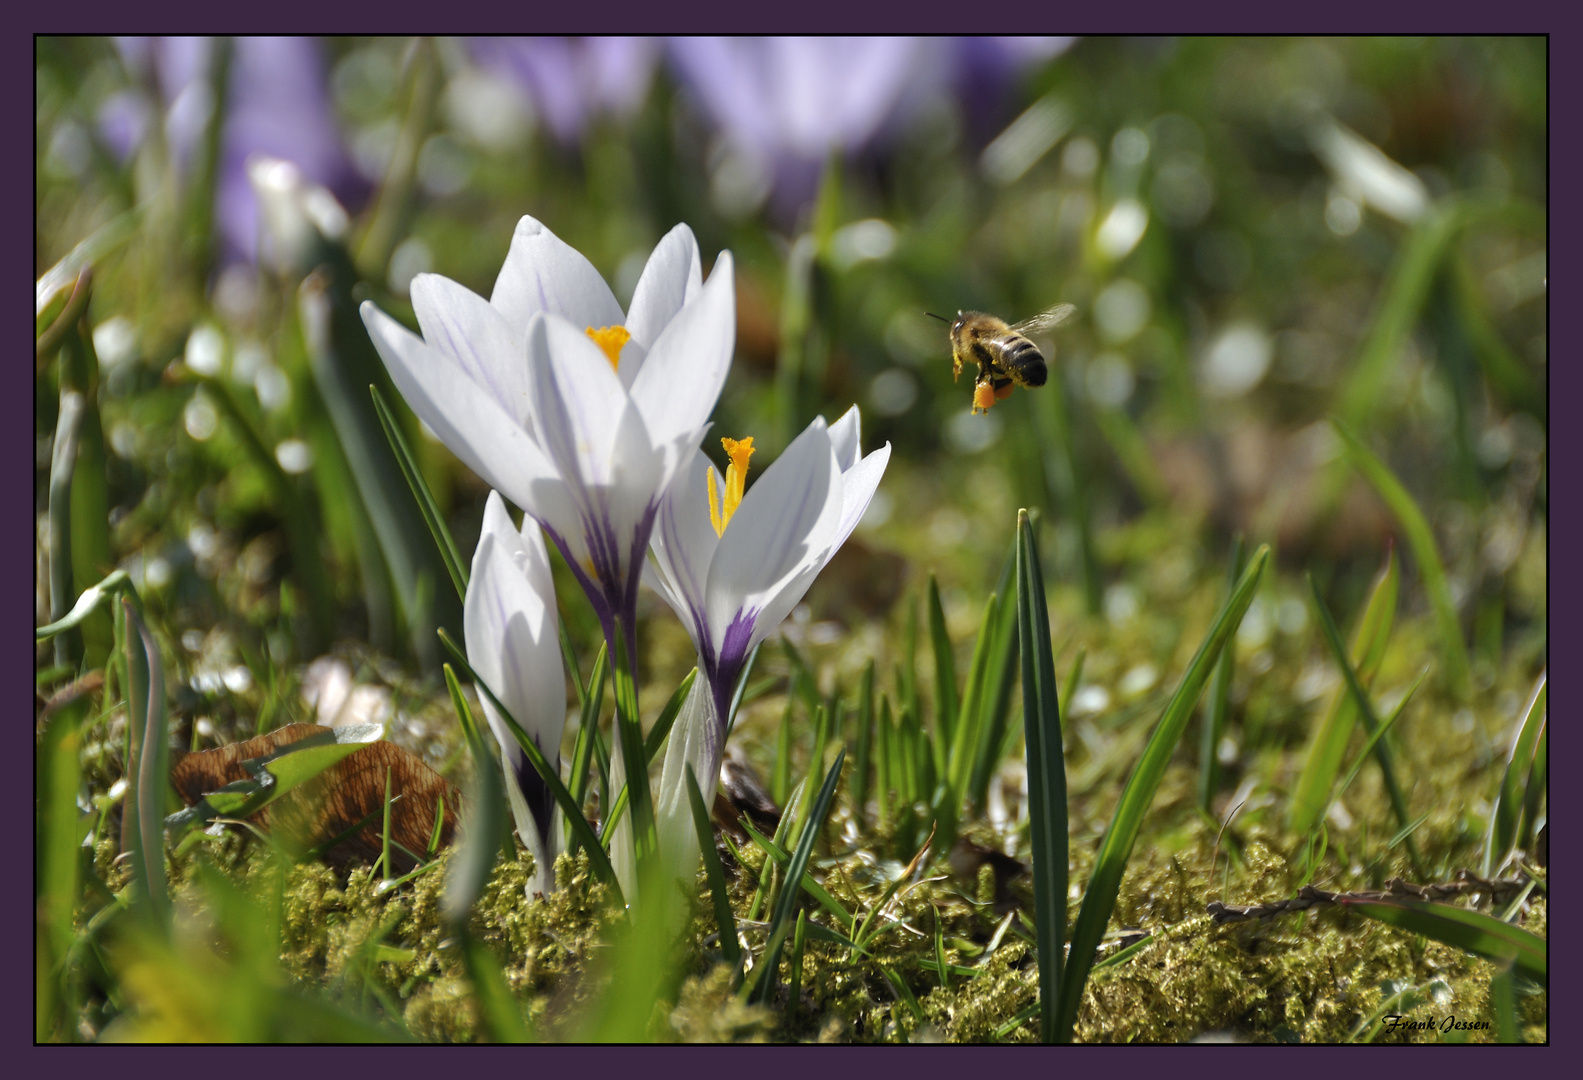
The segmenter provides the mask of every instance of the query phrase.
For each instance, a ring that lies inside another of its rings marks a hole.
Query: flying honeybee
[[[1041,387],[1049,376],[1045,357],[1027,335],[1044,333],[1066,322],[1077,311],[1072,304],[1059,304],[1019,324],[1011,325],[998,317],[980,312],[960,311],[954,321],[949,322],[955,376],[959,376],[965,365],[976,365],[977,373],[973,398],[974,412],[985,411],[1010,394],[1014,386]],[[944,322],[943,317],[929,313]]]

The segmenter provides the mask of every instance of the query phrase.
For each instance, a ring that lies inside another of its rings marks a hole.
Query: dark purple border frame
[[[58,6],[17,5],[8,9],[1,79],[11,86],[5,124],[22,141],[32,141],[32,70],[33,34],[96,32],[562,32],[847,33],[1051,32],[1101,34],[1167,30],[1179,33],[1550,33],[1550,94],[1564,132],[1571,129],[1581,81],[1567,46],[1573,39],[1565,6],[1525,0],[1475,4],[1460,0],[1343,0],[1326,5],[1282,6],[1239,0],[1184,5],[1178,0],[1135,0],[1121,8],[1034,0],[851,3],[803,0],[794,8],[695,1],[675,7],[636,0],[608,0],[593,7],[479,3],[439,7],[410,0],[342,6],[288,0],[228,7],[185,0],[138,4],[78,0]],[[912,1052],[900,1066],[912,1074],[960,1075],[962,1068],[983,1067],[960,1056],[994,1057],[993,1067],[1029,1072],[1101,1065],[1108,1070],[1225,1076],[1249,1069],[1331,1077],[1339,1069],[1402,1068],[1487,1076],[1497,1053],[1530,1076],[1560,1071],[1545,1051],[1490,1047],[1465,1055],[1419,1048],[1431,1058],[1407,1063],[1408,1048],[1374,1051],[1393,1055],[1392,1062],[1363,1061],[1363,1052],[1313,1048],[1228,1060],[1235,1049],[1136,1048],[1095,1061],[1102,1048],[1069,1048],[1059,1062],[1044,1048],[941,1048],[939,1053]],[[879,1068],[878,1048],[847,1047],[820,1052],[817,1063],[789,1048],[544,1048],[470,1048],[466,1068],[554,1072],[620,1069],[662,1078],[689,1066],[734,1069],[749,1064],[734,1055],[752,1054],[751,1068],[762,1077],[789,1075],[812,1066],[860,1073]],[[134,1051],[137,1071],[222,1070],[228,1076],[275,1075],[283,1064],[312,1072],[429,1069],[403,1048],[285,1048],[269,1051],[162,1047]],[[0,649],[7,698],[17,704],[12,739],[26,738],[21,699],[32,682],[23,636],[22,576],[31,584],[34,539],[31,514],[17,514],[2,535],[17,579],[15,648]],[[12,360],[14,391],[0,396],[13,421],[0,424],[0,453],[13,462],[32,462],[32,394],[21,392],[23,360]],[[0,760],[6,821],[32,820],[31,748],[11,742]],[[0,991],[11,1045],[31,1044],[33,976],[18,964]],[[105,1060],[33,1046],[15,1075],[66,1075],[104,1070]],[[33,250],[33,233],[23,231],[21,207],[32,203],[32,172],[14,169],[2,179],[18,212],[7,216],[10,251]],[[31,955],[31,904],[27,891],[0,890],[14,955]],[[1558,489],[1571,489],[1570,469],[1550,473],[1550,538],[1578,536],[1578,511]],[[1579,994],[1570,980],[1558,980],[1551,990],[1552,1042],[1567,1045]],[[1581,211],[1565,199],[1550,208],[1551,269],[1558,247],[1564,264]],[[1550,366],[1550,401],[1579,402],[1583,371],[1568,362]],[[1579,155],[1578,139],[1551,134],[1550,191]],[[1583,570],[1564,561],[1552,570],[1550,596],[1579,595]],[[1583,430],[1564,426],[1552,436],[1551,455],[1567,461],[1583,447]],[[1552,955],[1571,955],[1578,945],[1565,918],[1549,928]],[[23,502],[27,474],[15,467],[0,473],[13,505]],[[1562,680],[1550,689],[1551,711],[1568,716],[1572,688]],[[1560,856],[1561,895],[1577,895],[1575,864]],[[1552,654],[1567,652],[1556,645],[1572,635],[1565,621],[1550,626]],[[1569,724],[1561,725],[1554,759],[1565,763]],[[1550,327],[1550,355],[1567,355]],[[14,295],[25,297],[27,283],[17,280]]]

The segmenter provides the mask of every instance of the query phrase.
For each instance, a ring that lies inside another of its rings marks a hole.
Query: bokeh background
[[[317,524],[332,603],[308,596],[315,646],[346,634],[410,653],[402,604],[355,488],[294,310],[298,268],[271,237],[245,173],[256,153],[294,162],[351,248],[356,293],[404,316],[411,277],[432,269],[487,294],[519,216],[531,213],[592,259],[626,300],[651,245],[678,220],[692,225],[708,263],[725,247],[738,259],[738,356],[717,411],[716,434],[755,435],[767,461],[812,416],[862,406],[867,444],[894,443],[893,466],[843,566],[850,585],[815,592],[833,619],[883,613],[923,566],[954,590],[992,586],[1018,505],[1044,508],[1054,577],[1089,615],[1136,608],[1135,570],[1187,574],[1201,556],[1221,560],[1234,532],[1273,542],[1287,568],[1318,556],[1326,584],[1358,597],[1393,528],[1380,503],[1336,466],[1329,415],[1345,418],[1393,465],[1432,517],[1466,629],[1542,631],[1544,609],[1546,46],[1540,39],[345,39],[44,39],[37,44],[36,267],[40,276],[89,238],[101,248],[91,309],[110,532],[88,560],[130,566],[181,622],[204,629],[229,612],[260,628],[276,621],[290,558],[279,488],[237,427],[244,418]],[[952,384],[945,328],[924,314],[977,308],[1016,321],[1059,301],[1077,304],[1080,317],[1049,340],[1060,382],[973,417],[966,383]],[[464,551],[477,533],[484,488],[431,439],[418,442]],[[53,366],[37,377],[38,511],[42,514],[59,387]]]

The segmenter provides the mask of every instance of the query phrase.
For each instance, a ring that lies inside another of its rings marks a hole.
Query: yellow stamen
[[[739,440],[722,438],[722,444],[731,461],[726,471],[725,479],[724,506],[722,511],[716,480],[716,471],[710,467],[708,474],[708,491],[710,519],[718,537],[722,535],[741,502],[744,494],[745,481],[749,466],[749,460],[754,450],[752,436]]]
[[[588,326],[586,333],[604,352],[613,369],[617,368],[621,351],[624,346],[630,339],[631,335],[623,326],[608,326],[597,329]]]

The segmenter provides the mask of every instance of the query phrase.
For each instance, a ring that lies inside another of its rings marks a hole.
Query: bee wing
[[[1067,322],[1076,312],[1076,307],[1068,302],[1054,306],[1039,314],[1012,327],[1013,332],[1024,334],[1042,334]]]

